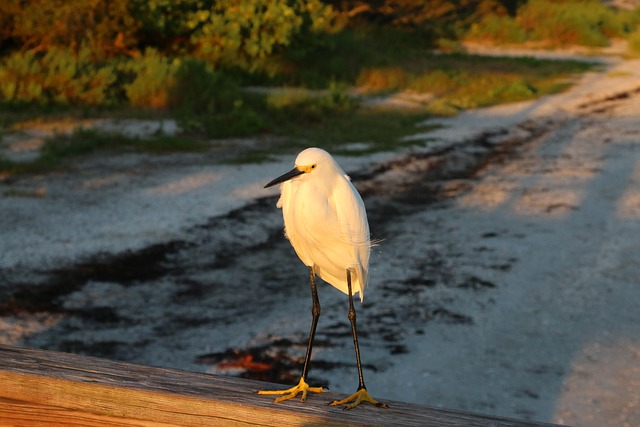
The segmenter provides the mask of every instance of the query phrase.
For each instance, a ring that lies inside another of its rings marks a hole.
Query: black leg
[[[274,403],[278,403],[293,398],[302,392],[301,402],[305,402],[308,392],[319,393],[323,392],[323,387],[311,387],[306,383],[314,339],[318,321],[321,311],[318,296],[314,269],[310,267],[309,268],[313,304],[312,311],[313,316],[308,345],[304,363],[303,371],[298,385],[285,390],[261,390],[257,393],[264,395],[282,395],[275,399]]]
[[[353,297],[351,279],[350,271],[351,270],[347,269],[347,279],[349,302],[349,309],[348,316],[349,320],[350,320],[355,350],[357,367],[358,372],[359,382],[358,390],[366,389],[364,382],[360,356],[356,325],[356,313],[353,301]]]
[[[353,301],[353,293],[351,279],[351,269],[346,269],[349,303],[349,310],[348,315],[351,325],[355,350],[358,373],[359,383],[357,391],[352,395],[344,399],[330,402],[330,405],[346,405],[343,409],[353,409],[363,402],[367,402],[381,408],[388,408],[388,405],[377,401],[371,397],[366,389],[364,381],[361,363],[359,347],[357,336],[356,321],[356,313]]]
[[[311,286],[313,306],[312,307],[312,323],[309,335],[308,347],[306,352],[302,374],[302,377],[306,382],[308,373],[308,369],[311,356],[313,343],[319,318],[321,313],[321,307],[319,301],[315,277],[315,273],[312,267],[309,267],[310,280]]]

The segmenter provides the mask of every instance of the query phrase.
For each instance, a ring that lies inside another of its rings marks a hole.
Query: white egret
[[[359,380],[358,390],[346,399],[331,402],[332,405],[346,405],[345,409],[351,409],[365,401],[380,407],[388,406],[371,398],[364,384],[356,327],[356,314],[353,302],[353,294],[359,293],[361,301],[366,287],[371,243],[367,218],[364,203],[348,177],[330,154],[320,148],[307,148],[296,157],[294,169],[269,182],[265,188],[281,183],[281,196],[277,204],[282,210],[286,235],[300,259],[309,268],[312,296],[312,323],[301,377],[298,385],[286,390],[258,391],[260,394],[283,395],[276,399],[276,403],[290,399],[302,393],[301,400],[305,402],[308,392],[323,392],[322,387],[310,387],[307,383],[308,371],[317,324],[321,311],[315,279],[316,275],[348,295],[349,301],[348,317],[351,323]]]

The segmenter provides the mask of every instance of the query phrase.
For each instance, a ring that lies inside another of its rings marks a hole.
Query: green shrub
[[[580,45],[596,47],[608,46],[610,38],[625,36],[639,24],[640,10],[628,11],[608,7],[600,0],[530,0],[519,7],[514,18],[505,14],[490,13],[483,15],[479,21],[471,25],[466,35],[466,39],[486,40],[497,43],[505,44],[532,41],[540,42],[551,47],[567,45]]]
[[[186,59],[180,63],[174,77],[174,83],[170,91],[170,104],[172,108],[198,114],[207,115],[227,112],[233,108],[234,104],[240,97],[240,87],[227,75],[220,71],[216,71],[211,64],[197,59]]]
[[[406,86],[410,78],[409,74],[406,70],[399,66],[394,66],[390,67],[369,67],[362,70],[356,81],[357,86],[371,92],[376,92],[393,90],[397,90]]]
[[[78,53],[87,47],[95,57],[104,58],[128,52],[137,42],[135,35],[139,24],[130,12],[132,0],[41,0],[37,1],[3,0],[0,4],[0,39],[4,37],[25,49],[46,52],[53,48],[69,50]]]
[[[324,97],[321,98],[321,104],[332,111],[351,111],[357,107],[357,103],[348,92],[348,85],[341,83],[331,82],[327,92]]]
[[[227,74],[221,71],[214,70],[212,66],[206,62],[194,59],[188,59],[181,62],[174,77],[174,84],[170,87],[169,100],[170,107],[175,111],[178,122],[183,129],[190,131],[204,132],[213,137],[223,137],[233,135],[247,135],[257,132],[261,124],[260,118],[252,105],[252,97],[241,89],[235,81]]]
[[[495,43],[504,44],[520,43],[526,40],[527,36],[525,31],[511,16],[505,15],[499,15],[491,13],[482,17],[480,21],[472,25],[466,37],[471,39],[487,41]]]
[[[23,102],[43,104],[63,104],[98,105],[111,103],[110,93],[117,78],[117,74],[113,65],[94,63],[91,59],[91,54],[86,48],[75,54],[67,50],[53,48],[43,55],[39,55],[29,52],[16,52],[4,59],[0,64],[0,100],[4,102]]]
[[[452,89],[456,84],[455,82],[449,74],[443,70],[431,70],[415,77],[415,78],[411,83],[410,88],[418,92],[427,93],[431,93],[437,95],[443,95]]]
[[[149,48],[144,54],[124,62],[121,68],[123,71],[132,75],[132,81],[123,86],[127,99],[132,106],[139,107],[150,107],[156,109],[167,108],[169,101],[169,94],[170,88],[173,84],[174,77],[179,67],[179,61],[170,59],[160,54],[157,50]]]
[[[597,47],[608,46],[608,41],[607,37],[621,35],[624,31],[614,11],[604,5],[600,0],[575,0],[567,1],[531,0],[517,11],[517,20],[519,24],[533,40],[544,40],[553,45],[563,45],[574,44]]]
[[[264,60],[277,49],[289,45],[296,36],[306,32],[314,33],[333,30],[336,26],[336,15],[331,6],[324,4],[319,0],[296,1],[282,0],[217,0],[209,7],[200,7],[190,15],[188,24],[193,30],[190,40],[195,49],[193,53],[199,57],[220,65],[229,66],[236,66],[252,70],[260,68]]]
[[[315,92],[297,90],[276,92],[268,96],[266,103],[270,113],[280,120],[294,121],[300,123],[316,122],[335,115],[354,111],[357,107],[357,102],[348,94],[346,85],[339,84],[331,82],[327,90]]]

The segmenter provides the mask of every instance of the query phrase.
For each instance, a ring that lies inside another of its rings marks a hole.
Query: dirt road
[[[449,301],[447,308],[468,318],[468,327],[438,322],[423,329],[418,336],[406,336],[407,354],[393,359],[399,366],[416,366],[415,370],[397,370],[376,385],[396,396],[407,395],[414,401],[426,400],[445,406],[583,426],[640,426],[640,246],[637,238],[640,228],[640,79],[625,89],[605,78],[586,92],[588,98],[568,96],[563,103],[553,100],[534,115],[511,154],[493,160],[468,179],[441,183],[446,199],[389,227],[384,252],[394,254],[382,275],[406,283],[423,284],[433,278],[418,260],[424,244],[414,230],[426,230],[430,249],[436,249],[454,278],[438,279],[415,299],[417,308],[432,301]],[[411,316],[403,319],[404,326],[420,324]],[[453,288],[472,287],[476,291],[464,294]]]
[[[363,193],[369,213],[373,237],[381,240],[372,257],[371,288],[358,309],[367,386],[376,397],[583,426],[640,426],[640,243],[640,61],[611,63],[609,72],[588,74],[570,92],[534,102],[469,112],[444,121],[442,130],[413,138],[436,139],[410,152],[381,154],[368,158],[341,159]],[[2,182],[0,342],[69,351],[162,366],[248,376],[282,382],[296,381],[308,331],[310,301],[305,269],[282,236],[282,220],[273,196],[265,198],[261,185],[290,168],[293,157],[269,164],[237,167],[220,165],[213,152],[207,156],[181,155],[169,158],[138,156],[89,159],[69,173]],[[309,380],[349,393],[357,384],[344,295],[324,285],[319,289],[323,311]],[[41,187],[43,197],[24,197],[34,191]]]

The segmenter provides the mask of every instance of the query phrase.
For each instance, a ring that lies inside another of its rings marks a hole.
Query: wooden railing
[[[327,406],[325,402],[345,397],[337,393],[329,392],[310,396],[304,404],[297,399],[273,405],[271,397],[256,395],[258,389],[273,388],[273,384],[235,378],[138,365],[58,352],[0,346],[0,426],[176,426],[255,425],[278,426],[296,425],[307,426],[321,425],[386,426],[496,426],[542,426],[547,424],[506,419],[397,402],[388,402],[391,408],[381,409],[364,404],[348,412],[338,407]]]

